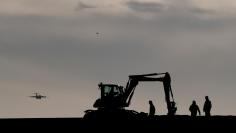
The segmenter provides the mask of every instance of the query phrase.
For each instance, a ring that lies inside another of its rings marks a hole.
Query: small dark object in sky
[[[99,38],[100,33],[98,32],[96,32],[96,37]]]
[[[43,98],[46,98],[46,96],[44,96],[38,93],[32,93],[36,95],[32,96],[29,96],[32,98],[39,99],[39,100]]]

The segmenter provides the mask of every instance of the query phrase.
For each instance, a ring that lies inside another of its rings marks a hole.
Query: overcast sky
[[[105,0],[0,0],[0,117],[80,117],[84,115],[84,110],[91,109],[94,102],[100,95],[97,84],[101,82],[125,85],[130,74],[142,74],[158,72],[170,72],[172,79],[172,87],[178,109],[177,114],[190,114],[188,109],[192,100],[196,100],[202,111],[205,95],[209,96],[213,103],[212,115],[236,115],[236,64],[235,60],[236,54],[236,0],[230,0]],[[148,100],[153,100],[157,114],[166,114],[167,112],[162,83],[158,82],[140,83],[136,89],[129,108],[141,112],[148,112]],[[37,100],[27,97],[38,91],[49,98],[42,100]]]

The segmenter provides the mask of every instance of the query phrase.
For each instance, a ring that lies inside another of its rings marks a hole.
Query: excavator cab
[[[101,84],[100,83],[99,88],[101,91],[101,98],[111,97],[114,98],[112,97],[117,97],[121,95],[122,93],[123,95],[123,91],[121,87],[117,85],[109,84]]]
[[[115,106],[117,107],[119,105],[117,105],[120,101],[124,92],[123,88],[124,87],[113,84],[105,84],[101,83],[97,86],[99,86],[99,90],[101,91],[101,97],[95,101],[94,105],[92,105],[96,108],[110,108],[108,107],[112,108],[110,107]]]

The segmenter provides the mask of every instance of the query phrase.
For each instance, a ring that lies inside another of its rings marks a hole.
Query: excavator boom
[[[140,75],[131,75],[129,76],[129,80],[126,86],[124,94],[124,100],[129,102],[126,102],[127,106],[129,106],[130,102],[134,92],[135,88],[138,84],[139,82],[152,81],[158,81],[163,82],[166,104],[167,102],[168,115],[174,115],[177,109],[175,106],[174,97],[173,99],[173,94],[171,86],[171,78],[168,72],[164,73],[156,73]],[[156,76],[160,76],[161,74],[161,77],[154,77]]]

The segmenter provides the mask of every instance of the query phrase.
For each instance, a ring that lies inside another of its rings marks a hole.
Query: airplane
[[[46,98],[46,96],[44,96],[38,93],[32,93],[36,95],[32,96],[29,96],[32,98],[39,99],[39,100],[43,98]]]

